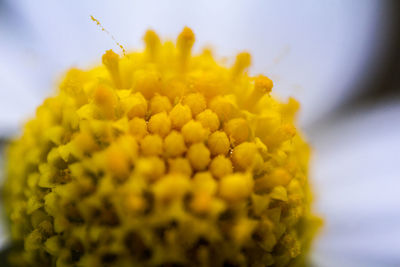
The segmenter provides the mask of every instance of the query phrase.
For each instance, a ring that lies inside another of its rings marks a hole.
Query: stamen
[[[185,27],[178,37],[177,40],[177,47],[179,52],[179,56],[183,67],[186,65],[189,58],[191,54],[191,49],[193,45],[195,40],[195,36],[193,32],[190,28],[186,27]]]
[[[117,54],[111,50],[107,50],[105,54],[102,57],[102,62],[105,66],[109,72],[114,83],[116,87],[117,88],[121,88],[121,80],[119,70],[119,58],[118,54]]]
[[[254,84],[254,88],[248,98],[245,102],[245,104],[244,108],[248,109],[249,111],[253,111],[259,101],[265,94],[269,94],[271,91],[273,86],[273,82],[267,77],[262,75],[260,75],[255,78]]]
[[[236,60],[232,68],[232,73],[234,78],[242,74],[251,64],[251,56],[250,54],[246,52],[241,52],[243,53],[239,53],[236,57]]]
[[[146,45],[146,51],[148,54],[151,60],[154,60],[157,54],[157,50],[158,51],[161,44],[160,38],[159,37],[156,33],[156,32],[152,30],[148,30],[144,36],[143,38]]]

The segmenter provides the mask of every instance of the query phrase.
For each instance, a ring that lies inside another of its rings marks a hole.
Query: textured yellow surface
[[[121,57],[109,49],[102,57],[103,65],[89,70],[70,69],[54,96],[47,98],[37,110],[36,116],[25,125],[22,135],[9,146],[7,154],[7,176],[4,192],[5,205],[10,221],[13,242],[23,244],[12,258],[14,264],[40,266],[163,266],[170,265],[203,266],[289,266],[302,264],[318,221],[310,213],[311,200],[307,178],[309,148],[294,126],[294,117],[299,104],[293,99],[283,104],[269,95],[274,83],[263,75],[251,77],[246,73],[252,59],[248,53],[239,53],[233,66],[228,68],[217,63],[208,49],[198,55],[192,55],[191,50],[195,37],[190,28],[185,28],[174,43],[161,41],[153,31],[148,31],[144,37],[146,47],[144,51],[131,53]]]

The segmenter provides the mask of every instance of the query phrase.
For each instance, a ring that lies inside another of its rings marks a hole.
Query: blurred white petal
[[[32,36],[28,45],[39,59],[39,68],[29,68],[22,74],[39,72],[43,80],[40,85],[32,84],[28,89],[39,90],[40,97],[46,95],[65,69],[75,65],[83,67],[99,59],[104,50],[111,48],[117,49],[112,40],[89,19],[89,15],[94,15],[123,44],[130,49],[141,47],[141,35],[150,27],[158,31],[161,36],[174,38],[185,24],[193,28],[199,41],[196,45],[197,49],[207,44],[214,44],[219,56],[231,56],[240,50],[248,50],[253,54],[254,64],[253,73],[266,73],[274,80],[276,93],[282,97],[295,96],[302,104],[301,122],[305,125],[322,116],[355,92],[350,89],[361,76],[381,41],[384,32],[378,31],[384,22],[383,2],[374,0],[362,1],[337,1],[333,2],[309,1],[302,2],[284,1],[187,1],[183,0],[167,1],[75,1],[58,2],[46,0],[40,2],[16,0],[8,3],[21,13]],[[25,65],[25,60],[11,61],[4,64],[15,64],[17,69]],[[20,117],[27,113],[21,109]],[[6,48],[1,48],[3,52],[8,52]],[[27,105],[28,110],[34,105]]]
[[[326,223],[321,236],[315,246],[315,254],[316,266],[332,266],[326,263],[330,259],[347,262],[347,265],[341,264],[340,266],[400,266],[400,196],[399,191],[400,185],[399,166],[400,144],[400,103],[388,103],[379,108],[371,110],[367,108],[349,118],[323,125],[313,132],[313,140],[315,151],[313,166],[313,177],[315,182],[317,195],[316,205],[319,212],[324,218]]]

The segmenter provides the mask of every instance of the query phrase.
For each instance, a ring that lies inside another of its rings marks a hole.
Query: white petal
[[[352,93],[352,86],[367,65],[369,59],[377,52],[376,45],[380,43],[384,32],[374,31],[382,26],[381,11],[385,6],[382,2],[370,0],[360,2],[342,0],[333,2],[309,1],[304,2],[288,1],[190,1],[183,0],[167,1],[83,1],[76,0],[64,2],[45,0],[39,4],[34,1],[13,0],[7,2],[22,15],[27,31],[33,35],[29,42],[29,46],[40,59],[39,68],[29,68],[26,75],[40,71],[42,80],[39,85],[31,84],[29,88],[23,87],[17,90],[36,90],[41,87],[40,96],[47,93],[64,70],[74,65],[85,67],[90,63],[97,61],[104,50],[111,48],[118,49],[112,40],[89,19],[89,15],[93,15],[124,45],[129,48],[141,47],[141,37],[145,30],[150,27],[158,31],[163,36],[174,38],[185,24],[194,28],[198,41],[197,48],[207,44],[214,44],[219,55],[229,56],[241,50],[248,50],[253,54],[254,62],[253,73],[263,72],[272,77],[275,83],[275,92],[282,97],[292,95],[299,99],[303,106],[301,120],[303,124],[307,124],[331,110]],[[17,64],[11,60],[6,65]],[[24,64],[22,60],[17,69]],[[1,50],[2,54],[9,52]]]
[[[316,266],[328,266],[331,259],[350,263],[335,266],[397,266],[400,262],[400,196],[399,192],[400,184],[399,160],[400,150],[400,103],[388,103],[377,108],[366,108],[354,115],[342,120],[328,121],[313,130],[311,139],[315,149],[312,177],[315,181],[316,205],[318,212],[327,220],[320,237],[315,245],[315,256]]]

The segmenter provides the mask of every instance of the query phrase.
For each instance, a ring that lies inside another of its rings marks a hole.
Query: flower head
[[[240,53],[232,67],[222,66],[216,62],[208,49],[198,55],[191,55],[195,37],[191,29],[185,28],[174,43],[161,41],[154,31],[148,31],[143,38],[147,46],[143,52],[134,52],[121,57],[109,49],[102,57],[103,65],[86,71],[75,69],[69,71],[55,96],[48,98],[37,110],[35,118],[25,125],[22,136],[15,140],[8,149],[7,181],[5,187],[5,204],[11,223],[13,241],[25,244],[17,261],[22,265],[90,266],[118,265],[159,266],[166,264],[209,266],[221,266],[229,264],[241,266],[282,266],[301,262],[309,245],[316,220],[310,213],[310,196],[307,178],[309,149],[294,126],[294,116],[299,104],[294,99],[282,104],[269,95],[274,83],[263,75],[250,77],[247,72],[251,59],[249,53]]]

